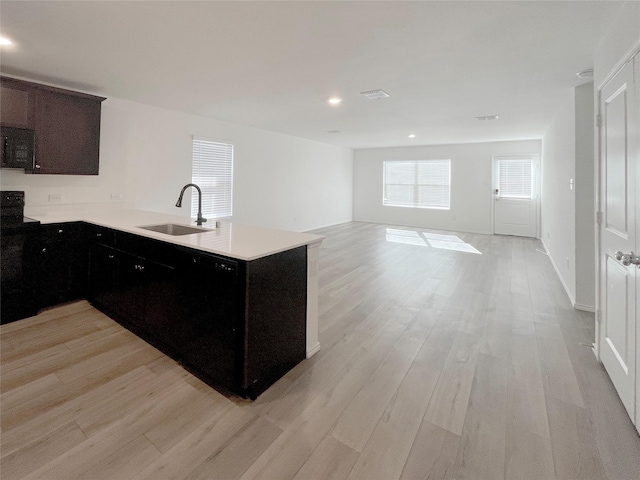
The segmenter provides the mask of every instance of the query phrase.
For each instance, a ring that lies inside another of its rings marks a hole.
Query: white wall
[[[590,82],[575,88],[575,216],[575,258],[580,260],[575,262],[576,288],[576,307],[592,311],[595,307],[595,175],[594,140],[594,104],[593,83]]]
[[[542,148],[542,241],[573,305],[576,297],[575,280],[575,260],[576,256],[575,239],[575,189],[570,189],[570,180],[575,178],[576,137],[575,132],[575,94],[573,89],[567,89],[565,101],[543,138]]]
[[[640,46],[640,2],[636,0],[632,0],[624,2],[616,18],[610,26],[607,33],[595,52],[594,57],[594,82],[596,89],[600,88],[603,82],[612,71],[618,62],[622,61],[627,55]]]
[[[371,149],[356,150],[354,156],[354,189],[353,220],[387,224],[403,225],[436,229],[491,234],[493,229],[492,206],[492,157],[499,155],[522,154],[540,154],[540,140],[498,142]],[[451,159],[451,210],[443,210],[382,206],[383,160],[417,160],[419,159]]]
[[[80,176],[27,175],[20,171],[2,170],[1,189],[25,190],[27,203],[26,213],[35,214],[63,209],[130,207],[189,216],[188,198],[181,210],[174,206],[182,186],[191,180],[191,136],[197,135],[234,144],[234,222],[299,231],[350,221],[352,214],[353,152],[349,149],[237,125],[109,97],[103,104],[100,156],[100,175],[92,177]],[[48,196],[53,193],[64,195],[61,204],[49,203]],[[111,200],[111,194],[122,194],[123,201]]]

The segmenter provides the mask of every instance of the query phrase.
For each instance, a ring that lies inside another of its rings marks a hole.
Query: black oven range
[[[25,195],[23,191],[0,191],[0,211],[1,215],[0,230],[1,253],[0,264],[0,272],[1,282],[0,289],[2,303],[0,307],[0,323],[6,323],[37,314],[37,305],[35,289],[34,267],[33,262],[36,257],[37,238],[40,222],[24,216]]]

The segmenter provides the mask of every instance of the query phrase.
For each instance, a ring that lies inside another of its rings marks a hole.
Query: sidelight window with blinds
[[[533,189],[532,162],[532,158],[528,157],[520,158],[504,158],[498,159],[498,181],[499,197],[526,199],[531,199]]]
[[[192,168],[192,182],[198,185],[202,191],[202,206],[203,216],[207,218],[220,218],[232,216],[233,170],[233,145],[224,143],[216,142],[196,137],[193,137]],[[196,218],[198,209],[198,196],[196,192],[192,192],[191,200],[191,216]]]
[[[393,160],[383,162],[383,206],[443,209],[450,209],[450,159],[441,160],[413,160],[409,161]]]

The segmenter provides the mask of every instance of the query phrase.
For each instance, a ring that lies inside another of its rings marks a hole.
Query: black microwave
[[[18,168],[28,170],[34,170],[35,138],[34,131],[30,129],[0,126],[0,135],[2,143],[0,168]]]

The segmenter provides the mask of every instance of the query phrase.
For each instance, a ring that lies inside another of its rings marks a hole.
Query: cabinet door
[[[55,174],[97,175],[99,168],[99,144],[101,103],[94,99],[46,90],[37,90],[35,96],[36,161],[34,173]]]
[[[182,328],[183,324],[178,316],[177,301],[177,282],[175,268],[151,261],[145,260],[142,264],[142,280],[144,284],[144,328],[154,337],[174,349],[180,346],[184,337]]]
[[[141,280],[142,259],[136,256],[124,252],[118,251],[116,259],[116,282],[113,306],[114,311],[124,320],[137,327],[144,327],[144,287]]]
[[[89,296],[91,301],[105,309],[110,310],[116,301],[116,296],[117,280],[116,276],[117,272],[117,253],[115,249],[101,244],[94,244],[91,250],[90,257],[89,286]]]
[[[34,128],[34,90],[31,84],[8,78],[2,78],[0,81],[0,121],[3,126],[8,126],[20,128]]]
[[[61,241],[57,242],[49,242],[42,244],[39,253],[39,274],[38,278],[40,307],[45,307],[57,304],[71,299],[70,294],[72,282],[71,271],[69,259],[69,253],[65,242]]]

